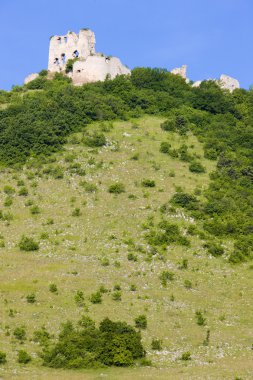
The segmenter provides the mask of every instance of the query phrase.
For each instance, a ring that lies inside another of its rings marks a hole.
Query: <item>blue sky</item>
[[[49,37],[55,34],[65,34],[69,29],[78,32],[80,28],[90,27],[95,33],[97,41],[97,51],[117,56],[131,68],[138,66],[151,67],[159,67],[171,69],[184,64],[188,64],[188,77],[193,80],[212,78],[218,78],[222,73],[230,75],[238,79],[242,87],[247,88],[253,84],[253,24],[252,20],[253,12],[253,0],[107,0],[0,0],[0,89],[10,89],[12,85],[22,84],[24,78],[30,73],[39,71],[47,66]]]

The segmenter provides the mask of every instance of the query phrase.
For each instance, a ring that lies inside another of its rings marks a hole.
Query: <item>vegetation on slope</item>
[[[114,80],[73,88],[69,81],[59,75],[52,81],[41,80],[8,93],[1,92],[1,133],[0,152],[2,165],[0,203],[2,286],[2,337],[6,352],[1,352],[2,361],[13,367],[15,362],[41,364],[38,354],[43,348],[44,365],[69,367],[86,367],[85,355],[70,348],[73,357],[58,364],[54,357],[63,354],[68,342],[81,340],[80,313],[90,316],[98,324],[105,318],[124,321],[142,331],[143,345],[154,365],[184,368],[184,363],[192,362],[187,374],[193,374],[200,364],[219,366],[219,355],[223,355],[226,372],[236,368],[235,358],[249,362],[251,342],[249,334],[251,313],[248,303],[251,280],[250,266],[231,264],[250,260],[252,252],[252,181],[250,168],[252,164],[252,139],[251,92],[239,90],[230,95],[211,83],[205,83],[198,89],[193,89],[180,78],[159,70],[135,69],[131,78],[118,77]],[[72,332],[58,336],[60,321],[74,320]],[[133,364],[134,358],[124,353],[117,365]],[[90,353],[96,365],[108,365]],[[151,114],[139,120],[135,117],[145,114]],[[82,359],[76,361],[76,352]]]

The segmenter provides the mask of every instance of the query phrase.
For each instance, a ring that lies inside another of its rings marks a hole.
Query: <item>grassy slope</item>
[[[1,350],[8,352],[8,363],[0,369],[0,375],[12,379],[15,372],[18,378],[51,379],[97,379],[103,373],[110,379],[150,378],[169,379],[230,379],[240,375],[244,379],[249,379],[253,370],[251,346],[253,309],[249,299],[252,286],[251,272],[247,265],[232,267],[225,260],[209,257],[202,247],[203,243],[197,237],[191,238],[191,247],[170,247],[164,261],[155,257],[151,262],[147,261],[146,246],[142,224],[152,217],[158,221],[160,216],[159,207],[170,199],[178,185],[190,192],[197,188],[204,189],[208,186],[208,173],[214,169],[215,163],[204,159],[201,145],[194,136],[183,137],[162,131],[159,127],[161,119],[149,117],[133,122],[117,122],[111,131],[105,133],[111,145],[95,151],[80,144],[73,144],[73,137],[51,165],[65,167],[64,179],[53,179],[51,175],[42,174],[43,168],[24,168],[22,172],[2,171],[1,178],[0,209],[9,210],[15,217],[9,224],[0,220],[0,233],[4,236],[5,248],[0,248],[1,280],[0,323]],[[147,314],[149,328],[143,332],[143,343],[155,368],[117,369],[78,372],[52,370],[40,367],[40,360],[36,357],[39,347],[30,340],[34,331],[44,324],[50,332],[56,333],[60,322],[70,319],[77,320],[86,311],[75,304],[74,295],[77,290],[83,290],[89,315],[98,322],[107,316],[115,320],[124,320],[132,324],[135,317],[142,313]],[[168,139],[175,148],[184,143],[191,147],[191,151],[201,156],[201,161],[207,169],[207,174],[194,174],[189,172],[187,164],[159,152],[160,142]],[[113,301],[110,293],[104,295],[102,305],[94,305],[89,302],[89,295],[97,290],[101,284],[111,290],[116,283],[122,286],[122,301]],[[39,252],[23,253],[16,247],[23,233],[41,241]],[[67,169],[71,164],[63,159],[73,152],[76,161],[86,170],[86,177],[71,174]],[[23,347],[34,356],[33,363],[25,367],[16,363],[16,351]],[[26,325],[28,338],[24,345],[18,344],[12,336],[13,328],[22,325]],[[175,272],[175,279],[166,289],[160,285],[159,275],[165,268]],[[194,221],[179,212],[170,216],[171,221],[178,223],[183,231]],[[2,206],[7,195],[2,190],[7,183],[16,189],[13,205],[9,207]],[[117,196],[107,193],[108,186],[115,181],[124,182],[127,191]],[[29,192],[28,197],[18,196],[17,177],[24,180]],[[204,311],[208,326],[202,327],[196,324],[195,311],[200,309]],[[97,185],[97,193],[87,193],[79,183],[84,179]],[[163,339],[163,350],[155,353],[150,348],[152,338]],[[29,198],[42,209],[39,215],[31,215],[30,208],[24,205]],[[143,188],[140,181],[145,178],[155,179],[156,188]],[[187,363],[177,360],[184,351],[191,351],[192,360]],[[25,296],[32,292],[36,293],[37,303],[28,305]],[[208,327],[211,331],[210,345],[206,347],[202,345]],[[51,282],[57,284],[59,291],[58,296],[49,292],[48,287]],[[178,268],[183,258],[189,259],[189,267],[186,271]],[[138,257],[137,263],[127,260],[127,252],[134,252]],[[130,239],[143,248],[139,250],[134,249],[126,242]],[[75,207],[81,208],[81,217],[70,216]],[[189,290],[184,285],[184,280],[190,280],[194,287]],[[15,309],[18,313],[14,318],[9,316],[9,309]],[[103,258],[109,258],[109,266],[100,265]],[[137,292],[129,291],[130,284],[136,284]],[[135,153],[139,153],[139,160],[130,159]],[[46,224],[49,218],[54,218],[54,225]],[[40,239],[41,233],[48,233],[48,238]],[[129,194],[134,194],[137,199],[128,199]],[[121,266],[115,268],[115,261],[120,262]],[[172,293],[176,300],[170,301]],[[169,175],[173,169],[175,176]],[[10,336],[6,336],[6,331],[10,331]]]

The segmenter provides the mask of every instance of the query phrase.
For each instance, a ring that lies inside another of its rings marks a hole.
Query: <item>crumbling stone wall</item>
[[[67,75],[71,77],[74,85],[81,85],[85,83],[99,81],[104,81],[108,76],[113,79],[118,75],[124,74],[126,75],[131,73],[129,69],[121,63],[119,59],[115,57],[107,57],[100,53],[96,53],[95,48],[95,34],[90,30],[86,29],[82,29],[79,33],[69,32],[64,36],[53,36],[50,41],[49,56],[48,69],[49,73],[56,72],[61,72],[65,73],[67,63],[69,59],[75,59],[72,70]]]
[[[69,32],[64,36],[55,36],[51,37],[50,42],[49,52],[48,69],[51,72],[58,72],[65,71],[66,65],[68,60],[77,58],[81,59],[85,59],[89,56],[95,54],[95,34],[90,30],[83,29],[77,34],[73,32]]]

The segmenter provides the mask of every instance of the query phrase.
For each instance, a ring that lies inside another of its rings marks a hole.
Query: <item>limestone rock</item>
[[[175,68],[170,72],[175,75],[180,75],[182,78],[187,79],[186,72],[187,74],[187,65],[183,65],[183,66],[179,68]]]
[[[236,89],[238,89],[240,88],[240,84],[238,80],[227,75],[222,74],[218,83],[219,84],[221,88],[229,90],[231,92],[232,92]]]
[[[199,81],[194,82],[192,85],[192,87],[199,87],[202,82],[202,81],[199,80]]]
[[[40,75],[37,73],[33,73],[29,75],[25,78],[24,83],[25,84],[26,84],[32,81],[38,77]]]

